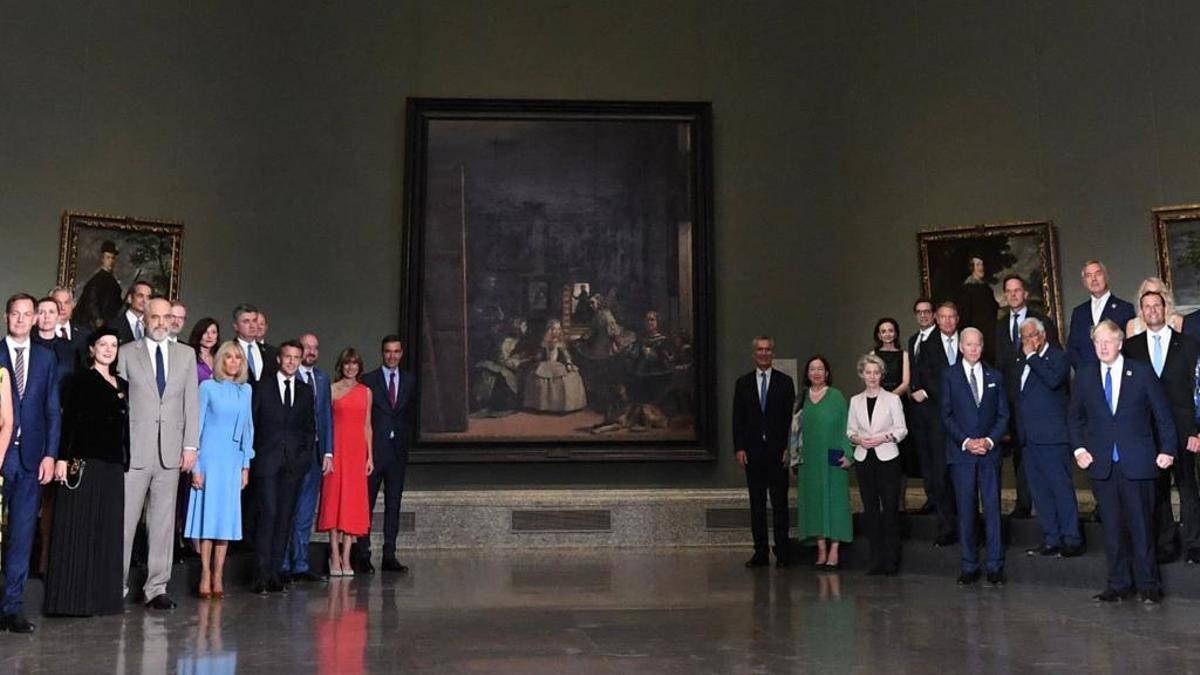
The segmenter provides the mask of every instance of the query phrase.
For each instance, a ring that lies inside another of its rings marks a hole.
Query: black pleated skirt
[[[78,489],[71,490],[60,484],[56,488],[49,559],[45,579],[45,614],[53,616],[85,616],[119,614],[123,612],[123,563],[124,474],[122,465],[88,459]]]

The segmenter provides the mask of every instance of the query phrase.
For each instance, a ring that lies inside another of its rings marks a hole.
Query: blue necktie
[[[1154,341],[1155,341],[1152,356],[1152,364],[1157,376],[1161,377],[1164,363],[1164,359],[1162,347],[1161,335],[1153,335]]]
[[[1106,366],[1105,370],[1104,387],[1106,400],[1111,412],[1115,412],[1113,396],[1113,382],[1111,372],[1111,367]],[[1114,441],[1112,452],[1112,461],[1115,463],[1121,461],[1116,443]]]
[[[760,374],[761,379],[760,392],[760,406],[761,410],[765,415],[767,399],[767,386],[768,382],[767,378],[767,374],[764,372]]]
[[[953,346],[953,337],[946,337],[946,353],[948,364],[952,366],[956,363],[956,351]]]
[[[257,381],[257,369],[254,357],[254,350],[248,345],[246,350],[247,354],[247,362],[250,375],[253,380]]]
[[[165,390],[166,382],[164,358],[161,344],[156,347],[156,381],[158,393],[161,399]]]

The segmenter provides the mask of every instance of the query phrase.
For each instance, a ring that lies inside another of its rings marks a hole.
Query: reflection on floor
[[[1087,591],[1015,584],[1002,589],[958,588],[951,577],[865,577],[861,572],[819,573],[810,568],[746,570],[741,564],[747,552],[727,549],[425,552],[409,555],[410,575],[348,578],[299,586],[286,596],[260,597],[234,590],[224,601],[198,601],[173,586],[179,609],[155,614],[133,604],[123,616],[92,619],[35,619],[40,629],[32,637],[0,633],[0,672],[277,673],[435,672],[440,673],[640,673],[929,672],[940,667],[950,672],[1099,671],[1120,673],[1200,671],[1200,652],[1193,648],[1200,602],[1170,598],[1160,606],[1093,604]],[[40,584],[30,582],[30,606],[40,603]]]
[[[606,430],[602,433],[594,433],[590,430],[604,423],[604,414],[588,409],[565,414],[517,412],[500,417],[473,417],[468,420],[468,429],[462,432],[431,433],[428,437],[439,441],[485,439],[490,441],[576,440],[614,440],[627,439],[650,440],[688,440],[695,436],[689,418],[684,425],[677,424],[664,428]]]

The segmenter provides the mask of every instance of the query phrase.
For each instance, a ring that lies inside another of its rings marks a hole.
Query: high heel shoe
[[[340,565],[334,565],[332,559],[329,563],[329,577],[339,577],[344,576],[344,572]]]

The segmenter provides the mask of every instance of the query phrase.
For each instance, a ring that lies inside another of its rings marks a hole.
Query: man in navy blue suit
[[[41,488],[52,480],[60,433],[60,409],[55,353],[32,342],[31,333],[34,323],[36,299],[24,293],[11,296],[6,303],[7,335],[0,353],[0,362],[12,375],[14,431],[3,460],[4,498],[9,510],[9,527],[4,569],[4,595],[0,613],[0,629],[20,633],[32,633],[36,627],[23,616],[23,600],[40,500]]]
[[[399,529],[399,516],[407,463],[415,402],[416,378],[411,372],[400,371],[399,367],[404,351],[401,337],[389,334],[381,340],[382,366],[366,374],[361,381],[372,390],[371,424],[373,441],[372,454],[374,469],[368,480],[368,507],[372,513],[382,486],[384,493],[384,547],[381,563],[383,571],[406,573],[409,569],[396,558],[396,545]],[[375,569],[370,559],[369,536],[358,538],[352,549],[357,569],[371,572]]]
[[[1100,602],[1115,602],[1132,596],[1136,586],[1144,603],[1155,604],[1163,599],[1153,537],[1155,484],[1160,469],[1167,469],[1174,464],[1176,433],[1169,402],[1151,365],[1122,357],[1123,331],[1110,320],[1103,320],[1092,332],[1098,364],[1077,372],[1069,410],[1069,427],[1077,465],[1088,471],[1102,516],[1108,572],[1106,589],[1093,597]]]
[[[1022,447],[1027,478],[1043,536],[1043,545],[1026,551],[1027,555],[1074,557],[1082,554],[1083,548],[1078,519],[1078,508],[1073,481],[1073,460],[1067,427],[1067,390],[1070,369],[1064,351],[1049,343],[1046,326],[1039,318],[1030,317],[1020,324],[1021,353],[1015,358],[1016,396],[1014,414],[1019,442]]]
[[[283,573],[294,579],[309,581],[319,581],[322,577],[311,570],[308,560],[308,545],[318,505],[323,475],[332,471],[333,447],[333,433],[331,399],[331,380],[324,371],[316,366],[319,356],[319,338],[311,332],[298,338],[303,350],[299,373],[300,378],[314,388],[315,402],[316,440],[313,461],[301,484],[294,515],[294,524],[289,551],[284,563]]]
[[[1009,410],[1001,372],[982,364],[983,334],[977,329],[969,327],[961,332],[959,341],[962,359],[942,373],[941,413],[945,429],[945,451],[956,498],[962,561],[958,583],[963,586],[975,583],[981,576],[975,533],[979,500],[983,503],[986,538],[986,567],[988,583],[997,586],[1005,584],[1003,551],[1000,528],[1000,471],[1003,455],[999,444],[1007,429]]]
[[[1110,290],[1105,266],[1098,259],[1085,263],[1081,273],[1083,285],[1088,290],[1090,298],[1073,309],[1067,347],[1070,364],[1077,374],[1082,368],[1094,365],[1097,361],[1091,338],[1091,329],[1105,319],[1112,320],[1118,327],[1124,327],[1136,314],[1134,305],[1113,295]]]

